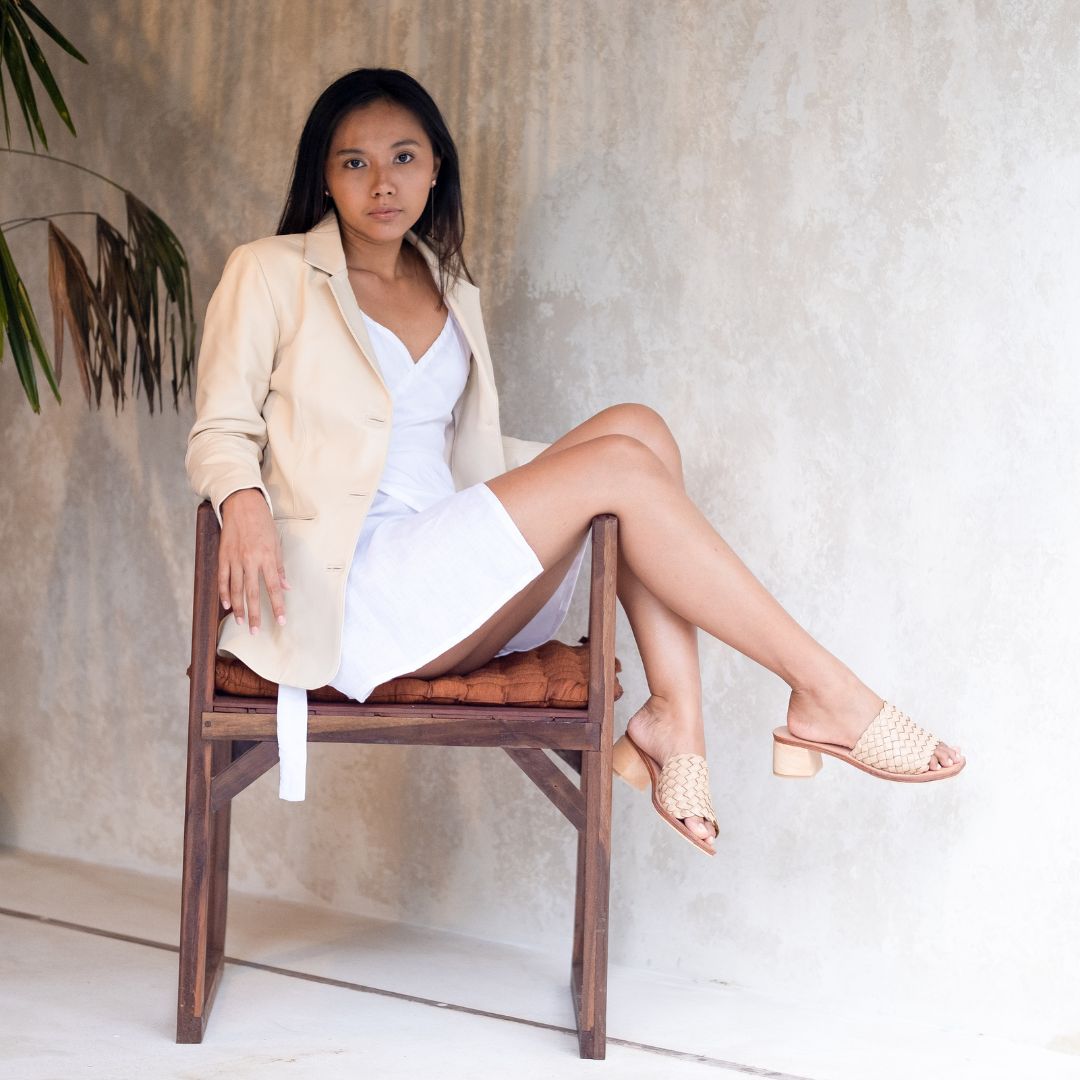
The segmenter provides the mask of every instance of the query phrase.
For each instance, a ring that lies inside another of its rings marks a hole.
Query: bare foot
[[[669,758],[676,754],[689,753],[705,756],[703,722],[700,714],[682,715],[662,698],[653,695],[630,717],[626,729],[632,739],[663,768]],[[711,845],[715,836],[715,826],[698,815],[682,819],[691,831]]]
[[[800,738],[829,743],[850,749],[883,706],[883,699],[852,675],[843,677],[830,687],[801,688],[793,690],[790,697],[787,716],[787,725],[792,734]],[[935,770],[962,762],[964,758],[959,749],[939,741],[929,764],[929,769]]]

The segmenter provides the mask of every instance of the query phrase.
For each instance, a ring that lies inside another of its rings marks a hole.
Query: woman
[[[774,729],[774,770],[779,775],[813,775],[824,751],[883,778],[914,781],[948,778],[963,769],[964,757],[883,700],[799,626],[761,585],[685,494],[679,449],[662,417],[643,404],[607,407],[548,446],[503,437],[477,290],[462,260],[463,217],[457,151],[436,104],[413,78],[393,69],[358,69],[329,86],[314,105],[301,136],[289,196],[277,233],[234,249],[208,307],[200,353],[196,412],[185,459],[193,489],[211,501],[221,523],[218,589],[226,610],[217,647],[278,684],[282,798],[303,798],[307,689],[329,683],[359,701],[391,676],[466,673],[507,652],[532,648],[552,638],[566,614],[594,514],[608,511],[619,516],[617,592],[638,643],[650,691],[613,751],[616,772],[639,788],[652,783],[664,818],[700,849],[712,854],[717,825],[709,793],[696,635],[698,626],[779,675],[792,689],[785,726]]]

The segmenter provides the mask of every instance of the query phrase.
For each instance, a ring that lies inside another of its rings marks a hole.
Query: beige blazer
[[[339,667],[346,581],[355,544],[383,472],[393,420],[391,399],[349,281],[335,210],[331,209],[309,232],[265,237],[237,246],[229,256],[206,311],[197,365],[196,418],[188,438],[185,465],[193,491],[210,500],[220,523],[222,501],[238,488],[257,487],[267,499],[279,535],[291,590],[285,591],[286,625],[277,625],[260,576],[260,630],[254,635],[230,613],[219,623],[218,652],[235,656],[267,679],[308,689],[326,685]],[[446,299],[471,348],[470,372],[444,449],[457,491],[528,461],[548,445],[501,435],[497,392],[477,287],[461,279]],[[411,229],[406,235],[438,277],[436,255]]]

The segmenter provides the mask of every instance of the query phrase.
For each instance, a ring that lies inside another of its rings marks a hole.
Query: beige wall
[[[469,261],[480,283],[508,433],[546,440],[615,401],[647,401],[666,417],[681,443],[691,497],[790,612],[877,691],[965,750],[970,766],[956,783],[886,784],[834,763],[810,784],[771,776],[769,730],[783,721],[788,689],[772,674],[702,633],[707,729],[721,831],[718,857],[707,861],[670,833],[636,791],[615,788],[611,959],[792,996],[1021,1036],[1080,1053],[1075,947],[1080,868],[1075,839],[1077,532],[1077,365],[1078,15],[1069,0],[1035,2],[449,3],[54,3],[48,12],[91,61],[86,69],[50,50],[81,136],[74,142],[53,122],[54,150],[128,184],[175,226],[190,255],[199,318],[231,247],[275,229],[301,123],[320,88],[355,65],[404,66],[439,100],[465,159]],[[192,408],[149,419],[140,399],[118,417],[86,411],[69,357],[62,406],[30,414],[9,359],[2,371],[3,728],[0,734],[0,842],[176,875],[180,873],[194,500],[181,463]],[[308,801],[279,802],[275,769],[235,805],[233,885],[567,952],[572,914],[572,831],[503,754],[467,749],[311,746]],[[5,157],[1,217],[102,206],[122,222],[118,196],[63,166]],[[50,341],[42,226],[11,235]],[[621,724],[647,692],[626,621],[620,614]],[[583,632],[581,589],[563,637]]]

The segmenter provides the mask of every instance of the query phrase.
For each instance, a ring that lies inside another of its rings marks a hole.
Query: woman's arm
[[[222,526],[221,504],[231,493],[244,488],[260,489],[272,514],[272,503],[262,480],[260,467],[267,437],[262,412],[278,341],[278,323],[269,289],[257,257],[247,245],[240,245],[231,252],[207,307],[197,368],[196,419],[188,438],[185,465],[193,491],[210,500]]]

